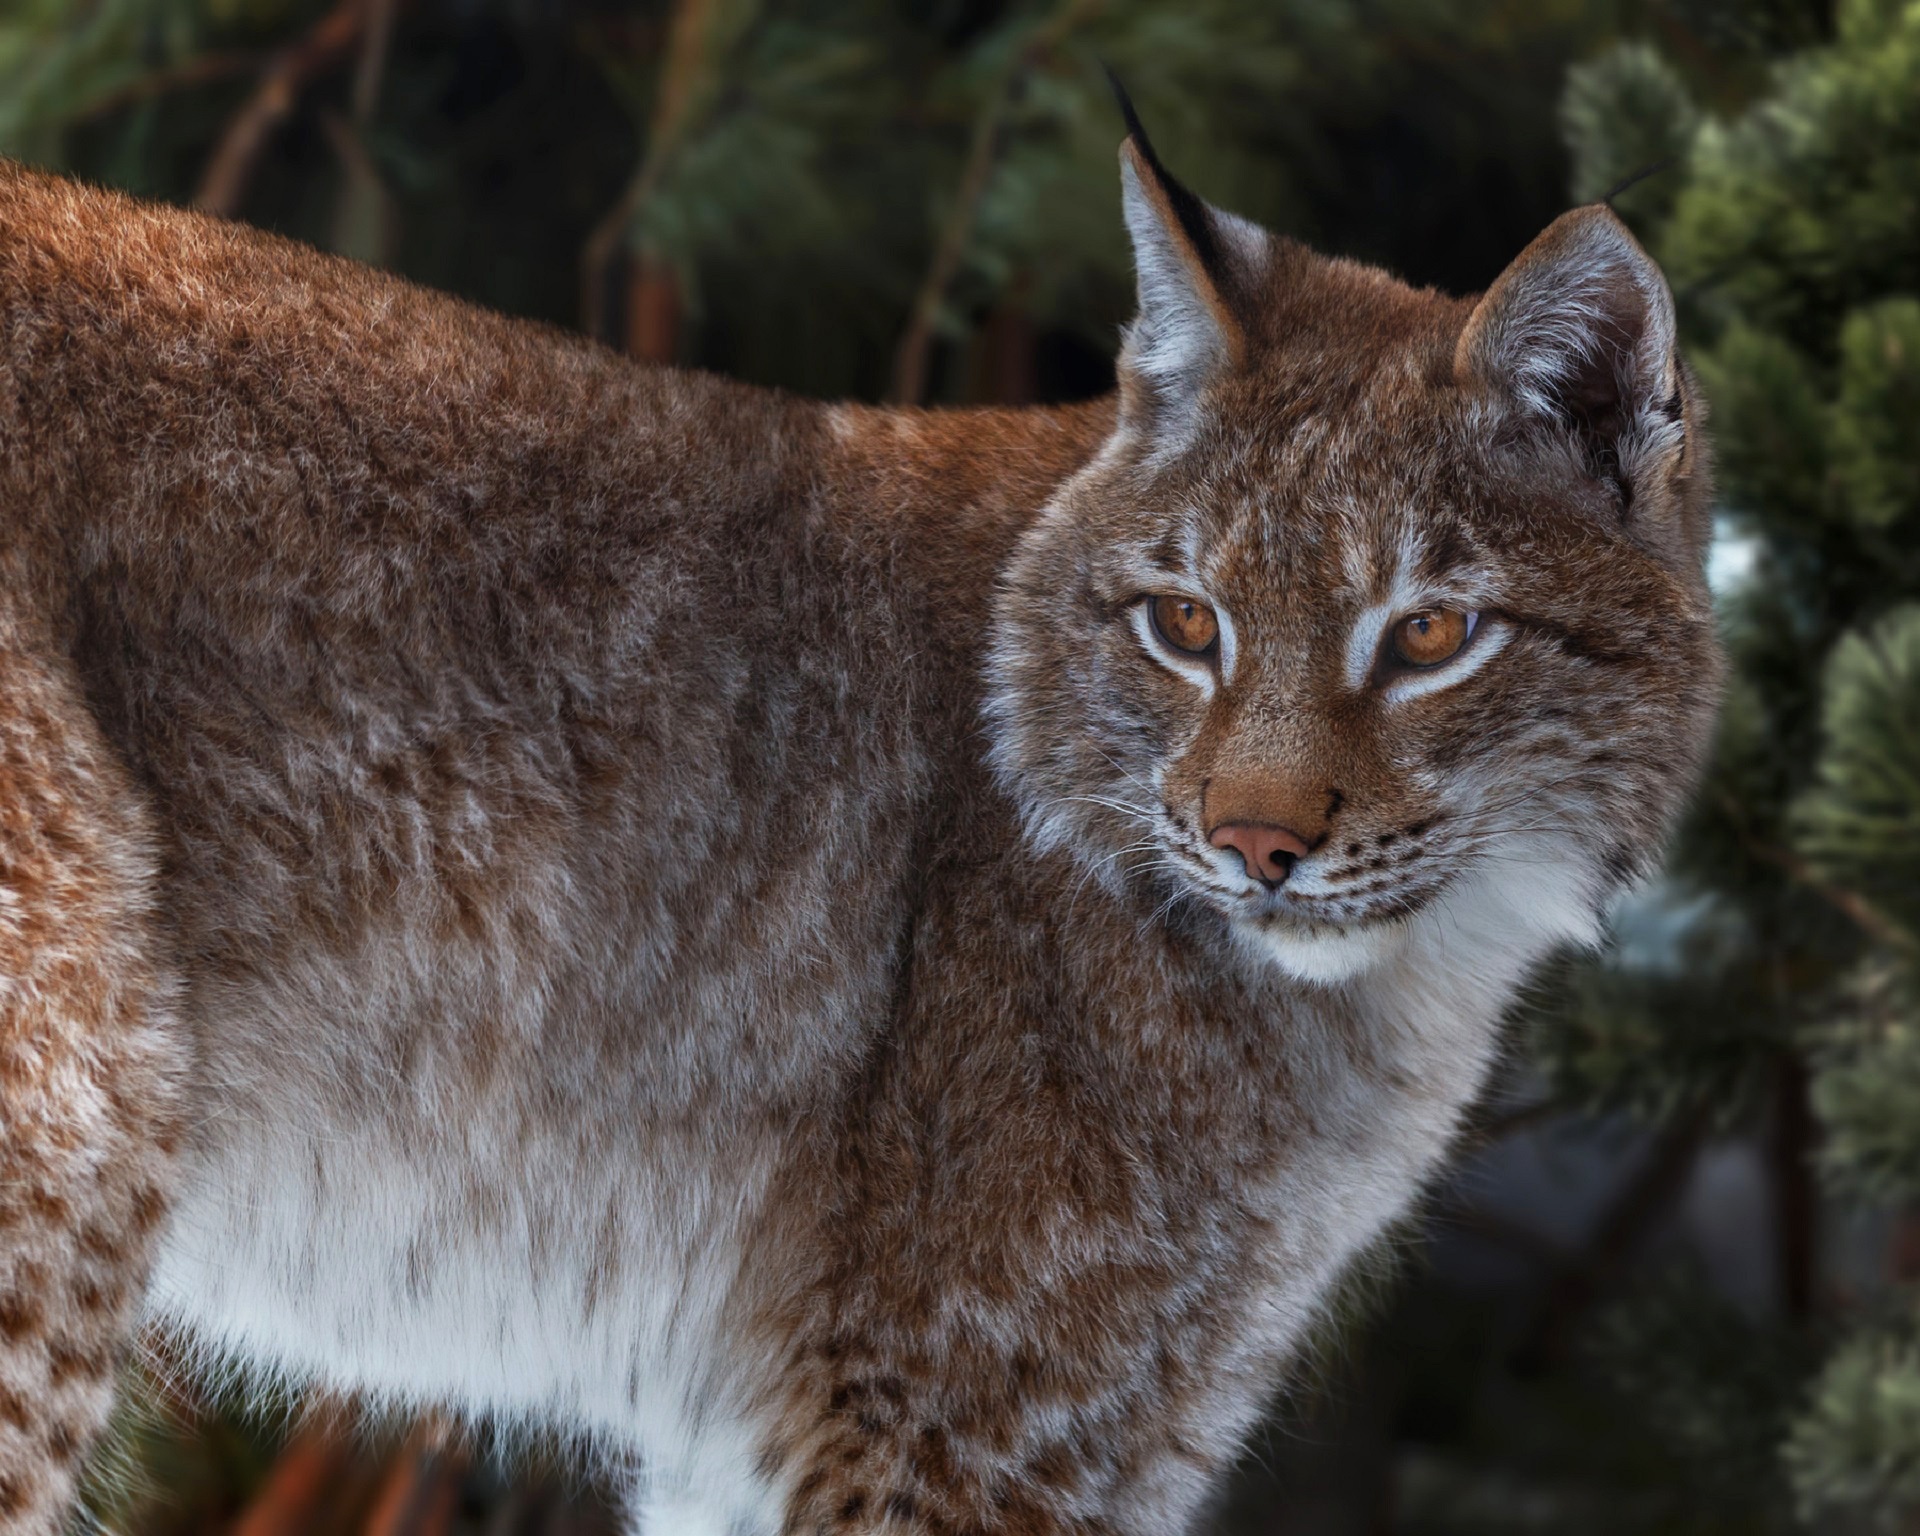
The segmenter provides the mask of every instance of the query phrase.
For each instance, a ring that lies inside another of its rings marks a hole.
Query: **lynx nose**
[[[1291,830],[1271,824],[1239,822],[1220,825],[1210,833],[1209,843],[1216,848],[1231,848],[1241,854],[1248,876],[1270,886],[1277,886],[1286,880],[1296,860],[1309,852],[1307,843]]]

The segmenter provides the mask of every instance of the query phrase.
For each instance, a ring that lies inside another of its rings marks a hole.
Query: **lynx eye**
[[[1408,615],[1393,626],[1390,638],[1394,658],[1407,665],[1422,668],[1436,666],[1454,657],[1472,634],[1478,618],[1478,613],[1449,610],[1427,610]]]
[[[1163,595],[1151,599],[1150,613],[1154,630],[1161,640],[1177,651],[1196,656],[1209,652],[1216,642],[1219,632],[1218,622],[1211,608],[1190,599]]]

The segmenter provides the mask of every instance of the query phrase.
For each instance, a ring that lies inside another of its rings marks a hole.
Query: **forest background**
[[[1859,0],[647,0],[0,0],[0,152],[277,229],[508,311],[581,328],[626,351],[813,393],[940,403],[1063,399],[1103,391],[1132,294],[1103,61],[1126,78],[1167,162],[1205,196],[1293,236],[1459,293],[1483,287],[1556,212],[1661,163],[1615,204],[1667,267],[1713,411],[1724,496],[1712,569],[1735,669],[1714,769],[1665,880],[1622,911],[1609,955],[1560,965],[1514,1014],[1515,1066],[1478,1113],[1458,1167],[1374,1264],[1249,1456],[1210,1527],[1237,1536],[1920,1531],[1920,360],[1920,5]],[[343,1432],[347,1405],[289,1394],[264,1409],[233,1388],[183,1376],[158,1337],[127,1368],[126,1408],[92,1480],[90,1518],[114,1532],[580,1533],[612,1529],[605,1498],[565,1449],[427,1421]]]

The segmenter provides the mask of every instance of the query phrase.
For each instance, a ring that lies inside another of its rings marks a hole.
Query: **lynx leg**
[[[88,715],[66,666],[28,642],[29,628],[0,612],[0,1534],[38,1536],[61,1529],[79,1468],[109,1409],[114,1368],[129,1331],[166,1200],[175,1138],[176,1074],[162,983],[147,930],[151,862],[137,798]]]

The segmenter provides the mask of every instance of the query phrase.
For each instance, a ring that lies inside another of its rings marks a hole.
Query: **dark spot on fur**
[[[1472,548],[1457,527],[1447,524],[1430,534],[1421,569],[1435,578],[1442,580],[1472,557]]]
[[[1074,1464],[1066,1448],[1058,1443],[1046,1447],[1028,1460],[1025,1470],[1029,1480],[1042,1487],[1057,1490],[1070,1489],[1076,1480]]]
[[[844,1501],[839,1510],[839,1518],[843,1521],[851,1521],[861,1514],[866,1507],[867,1497],[864,1493],[856,1493]]]
[[[81,1279],[73,1290],[73,1299],[80,1310],[90,1313],[117,1310],[124,1296],[124,1287],[117,1284],[104,1286],[91,1279]]]
[[[784,1450],[770,1447],[762,1449],[755,1458],[755,1465],[758,1475],[768,1481],[776,1480],[785,1462],[787,1454]]]
[[[0,1475],[0,1515],[9,1517],[19,1514],[26,1506],[28,1499],[28,1487],[21,1477],[11,1474]]]
[[[30,1428],[31,1418],[27,1404],[21,1396],[10,1388],[0,1384],[0,1422],[19,1430]]]
[[[48,1364],[48,1376],[56,1386],[63,1386],[83,1372],[86,1362],[83,1352],[61,1342],[46,1345],[46,1360]]]
[[[49,1377],[53,1385],[62,1385],[77,1378],[98,1379],[106,1374],[109,1362],[103,1350],[85,1348],[66,1340],[56,1340],[48,1345]]]
[[[1357,857],[1361,851],[1361,844],[1357,842],[1349,842],[1345,848],[1345,854],[1349,857]]]
[[[15,1291],[0,1298],[0,1336],[16,1341],[39,1327],[43,1314],[43,1309],[38,1299]]]
[[[133,1198],[133,1223],[135,1231],[142,1236],[149,1234],[159,1223],[165,1213],[166,1202],[158,1186],[147,1184],[135,1191]]]
[[[73,1425],[56,1421],[46,1431],[46,1441],[48,1448],[57,1460],[65,1462],[76,1458],[84,1447],[87,1438],[83,1429]]]
[[[118,1234],[97,1225],[92,1225],[83,1229],[79,1238],[79,1247],[91,1257],[113,1260],[121,1258],[127,1246]]]
[[[914,1452],[914,1465],[936,1485],[949,1484],[954,1480],[956,1471],[945,1431],[940,1426],[928,1425],[920,1430]]]
[[[1391,847],[1398,839],[1399,834],[1390,831],[1382,834],[1376,840],[1376,845],[1381,848]]]

